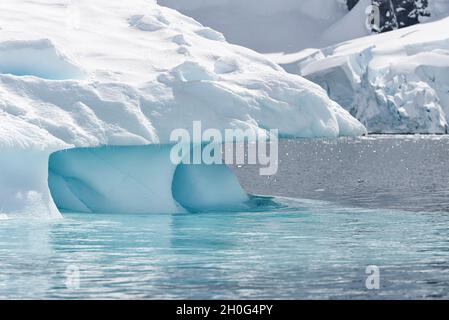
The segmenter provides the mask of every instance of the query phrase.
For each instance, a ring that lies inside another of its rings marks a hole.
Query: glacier
[[[232,128],[260,130],[279,129],[280,134],[295,137],[335,137],[345,135],[354,136],[366,133],[364,126],[329,97],[323,89],[298,75],[289,74],[269,59],[249,49],[227,43],[223,35],[174,10],[160,6],[155,1],[131,0],[126,2],[53,0],[1,0],[0,8],[0,214],[5,215],[48,217],[60,217],[58,208],[86,212],[169,212],[207,210],[224,207],[238,208],[248,200],[230,171],[220,166],[208,168],[202,166],[189,168],[173,165],[151,144],[162,148],[169,143],[170,132],[177,128],[190,128],[193,121],[201,120],[204,127],[220,129]],[[196,198],[182,190],[188,187],[200,194],[209,191],[209,200]],[[105,160],[112,163],[115,169],[106,170]],[[140,161],[132,157],[133,153],[143,155]],[[204,185],[195,185],[192,181],[204,181]],[[64,163],[74,163],[69,169]],[[211,176],[221,181],[211,182]]]
[[[449,129],[449,53],[449,17],[438,21],[421,24],[383,34],[356,39],[323,49],[309,50],[283,66],[292,73],[297,73],[318,84],[324,88],[332,99],[336,101],[364,124],[370,133],[405,133],[446,134]]]

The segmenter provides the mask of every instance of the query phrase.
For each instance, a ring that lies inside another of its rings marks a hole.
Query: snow
[[[431,13],[431,17],[428,18],[424,21],[432,21],[439,20],[448,16],[449,12],[449,1],[447,0],[429,0],[429,12]]]
[[[344,17],[347,12],[345,4],[339,0],[248,0],[243,1],[239,0],[158,0],[159,4],[179,11],[195,19],[205,25],[223,33],[229,42],[247,47],[263,53],[284,52],[290,53],[309,47],[320,47],[333,43],[332,39],[326,38],[321,39],[320,34],[324,34],[335,23]],[[364,30],[364,19],[360,26],[359,30]]]
[[[324,48],[342,42],[369,35],[370,31],[366,27],[366,9],[371,4],[372,0],[360,0],[353,9],[349,12],[345,0],[227,0],[158,0],[159,4],[175,9],[195,19],[205,25],[223,33],[227,40],[232,43],[244,46],[265,54],[279,63],[288,56],[310,48]],[[421,18],[422,22],[426,22],[438,20],[447,16],[449,12],[449,0],[429,0],[429,9],[431,17]]]
[[[0,211],[9,214],[28,214],[53,217],[59,215],[50,193],[47,181],[49,156],[56,151],[78,147],[117,146],[138,146],[167,143],[172,130],[176,128],[190,128],[193,120],[202,120],[202,126],[220,129],[233,128],[278,129],[282,135],[301,137],[335,137],[341,135],[359,135],[365,133],[365,128],[347,112],[327,97],[325,90],[299,76],[286,73],[281,67],[254,51],[227,43],[223,35],[173,10],[159,6],[154,1],[134,0],[123,2],[100,0],[95,1],[47,0],[1,0],[0,8]],[[167,199],[167,211],[173,208]]]
[[[353,40],[320,50],[310,51],[295,61],[286,61],[285,67],[292,72],[296,72],[317,83],[327,90],[330,97],[348,110],[362,122],[371,133],[447,133],[449,125],[449,42],[449,18],[433,22],[414,26],[383,34]]]
[[[422,24],[381,35],[370,35],[365,25],[367,7],[371,4],[371,0],[360,0],[349,13],[343,1],[331,0],[297,1],[285,1],[191,0],[159,0],[159,3],[174,8],[223,33],[229,41],[258,50],[280,65],[288,72],[301,75],[323,87],[331,97],[364,124],[370,133],[447,133],[449,117],[448,61],[449,39],[448,31],[449,0],[429,0],[430,17],[421,17]]]

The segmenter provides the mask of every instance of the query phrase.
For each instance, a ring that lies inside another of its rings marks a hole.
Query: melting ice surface
[[[357,191],[353,184],[362,185],[372,193],[369,209],[350,208],[347,200],[336,206],[328,202],[300,200],[278,197],[272,199],[281,206],[262,205],[257,208],[223,212],[159,214],[64,213],[64,219],[47,220],[0,216],[0,298],[195,298],[199,299],[230,298],[448,298],[447,285],[449,281],[449,245],[447,238],[449,227],[449,214],[434,209],[444,209],[444,197],[433,197],[434,206],[428,210],[428,203],[420,207],[425,213],[387,209],[390,201],[382,201],[382,193],[376,195],[374,184],[384,176],[390,176],[394,170],[400,173],[394,176],[397,184],[389,186],[405,196],[396,198],[395,207],[410,205],[407,197],[416,197],[417,185],[421,186],[422,200],[439,190],[444,193],[446,184],[434,184],[433,190],[428,188],[429,176],[447,177],[448,138],[391,137],[377,138],[330,141],[281,141],[280,155],[283,162],[278,178],[294,194],[311,194],[305,188],[313,188],[316,194],[321,194],[310,172],[329,175],[334,169],[340,173],[335,179],[349,186],[345,196],[343,186],[334,191],[343,198],[353,194],[354,198],[368,196]],[[376,264],[381,270],[381,290],[371,292],[365,288],[365,267]],[[80,269],[79,288],[67,287],[67,270]],[[237,173],[243,186],[256,182],[258,187],[268,188],[250,174]],[[280,189],[275,183],[270,192],[275,195]],[[286,155],[284,147],[300,157]],[[331,169],[322,162],[340,164]],[[324,189],[335,181],[322,181]],[[372,165],[370,174],[364,170],[365,165]],[[288,178],[296,175],[297,179],[287,179],[286,168],[290,168]],[[339,161],[352,156],[354,161]],[[248,166],[238,170],[252,171]],[[309,185],[299,187],[305,180]],[[324,167],[325,173],[316,170]]]

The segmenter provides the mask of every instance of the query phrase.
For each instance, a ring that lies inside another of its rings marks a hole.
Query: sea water
[[[283,141],[280,150],[281,163],[278,175],[270,178],[253,176],[251,167],[234,168],[241,182],[251,192],[278,195],[273,200],[280,205],[264,207],[252,212],[223,212],[184,214],[143,214],[137,215],[64,213],[64,219],[51,221],[27,220],[2,215],[0,222],[0,298],[113,298],[129,299],[136,298],[155,299],[174,298],[197,299],[279,298],[292,299],[320,299],[449,298],[449,213],[446,209],[448,139],[444,137],[377,137],[365,139],[316,140],[312,141],[298,140]],[[379,289],[367,286],[369,266],[375,266]]]

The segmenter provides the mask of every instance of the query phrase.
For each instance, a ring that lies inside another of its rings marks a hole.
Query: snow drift
[[[298,76],[289,74],[277,65],[251,50],[228,44],[221,34],[171,9],[160,7],[154,1],[134,0],[125,2],[52,0],[30,1],[1,0],[0,8],[0,211],[6,213],[59,216],[47,184],[49,155],[56,153],[51,159],[59,159],[58,151],[72,148],[110,146],[141,146],[167,143],[171,131],[176,128],[191,128],[193,120],[201,120],[204,128],[279,129],[281,134],[300,137],[335,137],[341,135],[359,135],[365,132],[364,127],[347,112],[328,98],[324,89]],[[64,190],[60,177],[82,180],[81,184],[68,183],[69,190],[78,190],[77,198],[91,211],[96,211],[100,202],[87,203],[87,194],[79,191],[87,185],[83,171],[75,174],[50,161],[50,172],[60,174],[49,178]],[[170,185],[171,175],[154,175],[151,183]],[[163,164],[148,162],[148,169],[141,174],[148,179]],[[173,212],[177,206],[168,198],[156,209]],[[98,186],[94,190],[105,196],[110,206],[116,203],[113,196]],[[207,171],[190,169],[184,175],[194,172],[205,179],[211,174]],[[105,178],[108,174],[100,170],[100,163],[95,163],[100,177]],[[58,193],[59,198],[70,197],[70,193]],[[181,179],[177,186],[186,185],[188,179]],[[187,199],[178,189],[178,199]],[[72,197],[74,205],[86,209]],[[105,204],[101,209],[113,209]],[[152,202],[154,197],[144,198]]]

